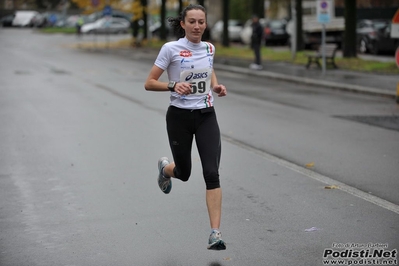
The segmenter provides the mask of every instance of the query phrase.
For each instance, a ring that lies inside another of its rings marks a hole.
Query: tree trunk
[[[263,18],[265,17],[264,13],[265,8],[264,5],[264,1],[262,0],[253,0],[252,3],[252,13],[253,15],[257,15],[259,18]]]
[[[224,0],[222,1],[223,7],[222,6],[223,14],[223,29],[222,44],[224,47],[228,47],[230,43],[229,42],[228,22],[229,18],[229,0]]]
[[[345,0],[345,8],[344,12],[345,22],[344,39],[343,48],[343,56],[346,58],[355,57],[357,56],[356,41],[356,0]]]
[[[302,18],[302,0],[296,0],[296,8],[295,6],[296,12],[296,50],[298,51],[302,51],[304,47],[303,42],[303,37]]]
[[[143,38],[144,40],[148,39],[148,31],[147,14],[147,0],[141,0],[141,4],[143,7],[143,19],[144,23],[143,30],[144,31],[143,34]]]
[[[178,15],[180,15],[183,9],[183,0],[179,0],[178,3]]]
[[[161,22],[160,35],[160,39],[164,41],[167,39],[166,32],[166,25],[165,27],[166,19],[166,0],[162,0],[161,5],[160,16]]]

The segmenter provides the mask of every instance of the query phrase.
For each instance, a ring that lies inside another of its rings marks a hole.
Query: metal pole
[[[297,36],[297,31],[296,22],[297,24],[296,17],[296,7],[295,9],[296,2],[295,0],[291,0],[291,12],[292,16],[291,20],[293,23],[293,29],[291,33],[290,39],[291,47],[292,59],[295,60],[297,48],[297,39],[296,34]]]
[[[325,49],[326,33],[326,28],[325,23],[322,23],[322,74],[325,75],[326,71],[326,66]]]

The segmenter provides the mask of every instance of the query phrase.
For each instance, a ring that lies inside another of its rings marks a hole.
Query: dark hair
[[[181,38],[185,36],[185,32],[183,28],[181,27],[180,22],[185,20],[186,15],[188,11],[193,10],[200,10],[204,12],[206,18],[207,14],[206,10],[202,5],[194,4],[196,5],[190,4],[182,10],[178,17],[169,17],[168,20],[169,24],[174,31],[175,35],[177,38]]]

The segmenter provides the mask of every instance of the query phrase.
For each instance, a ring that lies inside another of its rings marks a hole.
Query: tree
[[[166,40],[166,24],[165,26],[166,18],[166,0],[162,0],[161,3],[161,9],[160,16],[161,22],[160,35],[160,39],[162,40]]]
[[[344,12],[345,22],[344,38],[343,49],[343,56],[346,58],[355,57],[357,56],[356,41],[356,0],[345,0],[344,5],[345,3],[345,8]]]
[[[143,27],[143,38],[145,41],[148,37],[148,33],[147,12],[147,0],[141,0],[141,4],[143,8],[142,9],[142,18],[144,22]]]
[[[264,4],[264,0],[252,0],[252,13],[253,15],[257,15],[260,18],[264,18],[264,11],[265,9]]]
[[[223,29],[222,44],[224,47],[228,47],[230,46],[229,35],[229,18],[230,5],[229,0],[224,0],[222,1],[223,19]]]
[[[178,15],[180,15],[183,9],[183,0],[179,0],[178,7]]]
[[[229,8],[230,8],[229,4],[229,0],[224,0],[222,1],[223,19],[223,29],[222,44],[224,47],[228,47],[229,45],[229,35],[228,28],[229,12]]]
[[[244,22],[249,19],[250,19],[253,12],[252,2],[250,1],[234,0],[230,0],[230,18],[235,19],[237,19],[243,22]]]
[[[139,0],[135,0],[132,4],[130,12],[133,14],[131,25],[132,31],[132,35],[135,41],[136,41],[136,45],[140,45],[137,39],[137,38],[139,34],[139,30],[140,26],[139,27],[139,22],[142,18],[143,10],[143,8],[140,1]]]
[[[296,0],[296,8],[295,6],[296,14],[296,50],[299,51],[303,50],[303,36],[302,17],[302,0]],[[350,1],[352,0],[348,0]]]

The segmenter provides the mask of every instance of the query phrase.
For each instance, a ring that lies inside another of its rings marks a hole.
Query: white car
[[[241,22],[237,20],[232,20],[232,19],[228,21],[228,24],[229,40],[235,42],[240,42],[241,40],[240,34],[243,28]],[[212,27],[211,32],[211,37],[212,41],[219,42],[223,41],[222,40],[223,30],[223,24],[224,24],[222,20],[216,22],[214,26]]]
[[[31,26],[31,22],[34,17],[39,14],[37,11],[27,11],[23,10],[25,11],[16,11],[15,16],[12,22],[12,26],[20,27],[24,27]]]
[[[130,22],[125,19],[121,18],[113,17],[104,17],[92,23],[88,23],[83,25],[80,32],[89,34],[94,33],[128,33],[130,28]]]

